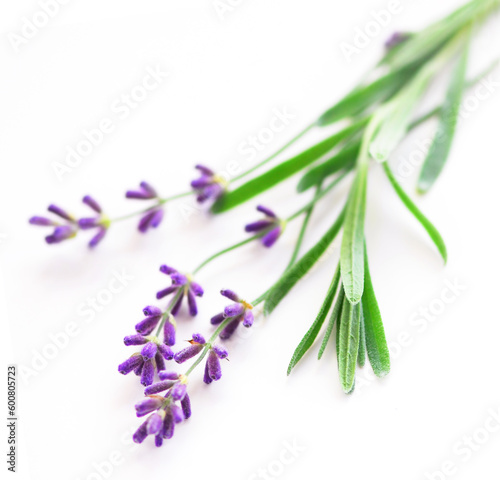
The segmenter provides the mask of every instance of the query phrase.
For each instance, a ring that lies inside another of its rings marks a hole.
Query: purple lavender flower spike
[[[168,345],[164,344],[159,344],[158,347],[158,351],[165,360],[171,360],[174,358],[174,354],[170,347]],[[159,369],[157,370],[161,370],[163,369]]]
[[[52,234],[45,237],[45,241],[49,244],[58,244],[65,240],[75,237],[78,231],[78,224],[73,216],[66,212],[66,211],[55,205],[50,205],[47,210],[66,221],[66,223],[62,224],[58,221],[53,220],[49,218],[38,216],[31,217],[29,221],[30,224],[38,226],[50,226],[54,227]]]
[[[124,344],[127,346],[144,345],[149,341],[142,335],[137,334],[137,335],[126,336],[124,339]]]
[[[285,222],[280,219],[272,210],[259,204],[257,210],[265,215],[265,219],[246,225],[245,230],[250,233],[257,232],[262,232],[262,244],[268,248],[273,246],[281,235],[285,226]]]
[[[226,318],[224,314],[225,313],[220,313],[213,317],[212,317],[210,321],[212,325],[218,325]]]
[[[222,375],[221,367],[219,358],[215,352],[211,350],[208,355],[207,364],[208,374],[212,381],[216,381],[220,379]]]
[[[133,437],[133,441],[136,443],[140,444],[146,439],[148,435],[147,428],[147,419],[138,429],[134,434]]]
[[[124,375],[126,375],[136,369],[137,367],[142,366],[143,362],[142,356],[138,355],[134,355],[128,359],[124,362],[118,366],[118,371]]]
[[[82,199],[83,203],[87,205],[97,213],[100,214],[102,213],[102,210],[100,206],[97,201],[91,197],[92,196],[87,195]]]
[[[161,371],[160,373],[159,371],[159,376],[160,380],[178,380],[180,375],[174,372]]]
[[[137,417],[141,417],[146,415],[158,409],[163,404],[164,398],[160,396],[150,396],[135,405],[136,413]]]
[[[144,391],[145,395],[152,395],[168,390],[173,386],[175,385],[175,381],[167,380],[166,381],[162,381],[151,385],[146,387]]]
[[[201,177],[192,181],[191,186],[196,193],[198,202],[202,203],[208,200],[216,200],[224,194],[227,182],[222,177],[218,175],[211,169],[202,165],[197,165],[196,168],[201,172]]]
[[[189,396],[187,393],[181,401],[181,406],[184,416],[185,420],[186,419],[190,418],[192,412],[191,411],[191,405]]]
[[[155,368],[152,362],[152,361],[149,360],[144,362],[144,364],[141,376],[141,384],[146,387],[152,384],[154,379],[154,376]]]
[[[199,354],[203,348],[203,345],[199,344],[194,344],[178,352],[174,355],[174,359],[176,363],[181,364]]]
[[[157,292],[156,297],[159,299],[163,298],[169,295],[173,295],[177,300],[170,313],[175,316],[179,313],[184,297],[187,296],[189,312],[191,316],[196,316],[198,312],[196,297],[202,297],[204,293],[203,288],[198,283],[194,282],[190,275],[185,275],[179,272],[175,269],[167,265],[163,265],[159,268],[161,272],[169,276],[172,282],[170,286]]]
[[[142,354],[144,361],[150,360],[155,357],[156,354],[158,349],[156,343],[152,342],[148,342],[143,348],[141,351],[141,356]]]

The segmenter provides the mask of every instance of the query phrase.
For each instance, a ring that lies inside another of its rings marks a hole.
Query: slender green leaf
[[[334,223],[330,228],[323,236],[315,246],[314,246],[299,259],[295,265],[288,269],[270,290],[266,298],[264,310],[266,315],[271,313],[278,305],[282,300],[303,276],[306,275],[313,266],[322,256],[338,234],[343,224],[345,213],[345,207]]]
[[[317,124],[320,126],[328,125],[344,118],[355,116],[374,106],[376,103],[384,101],[393,96],[411,77],[414,73],[415,67],[410,67],[393,71],[377,79],[368,85],[357,87],[341,100],[322,115],[318,120]]]
[[[362,303],[360,305],[360,336],[358,354],[358,364],[361,368],[365,365],[366,357],[366,346],[365,335],[364,316],[363,312]]]
[[[308,166],[329,152],[340,143],[359,131],[363,126],[359,123],[354,123],[341,131],[333,135],[304,151],[292,158],[281,163],[275,167],[255,178],[250,180],[234,190],[228,192],[215,202],[211,209],[215,213],[219,213],[227,211],[243,203],[287,179]]]
[[[364,223],[365,217],[368,163],[363,161],[359,164],[357,175],[353,183],[349,197],[345,217],[340,259],[342,280],[346,296],[350,303],[354,305],[360,301],[363,291],[364,261],[363,245],[364,239]]]
[[[342,311],[340,324],[339,351],[339,371],[342,387],[345,393],[351,393],[354,387],[355,375],[358,354],[360,335],[360,304],[353,305],[348,301],[344,301]]]
[[[349,144],[336,155],[308,171],[301,179],[297,187],[297,192],[303,192],[315,185],[327,177],[336,173],[344,169],[349,169],[353,167],[360,151],[361,146],[361,142],[358,141],[351,144]]]
[[[365,331],[366,348],[369,360],[374,372],[378,377],[382,377],[388,374],[390,370],[390,357],[381,316],[373,287],[370,273],[367,253],[365,247],[365,287],[362,300],[363,320]]]
[[[426,192],[431,188],[441,172],[449,156],[458,120],[461,102],[466,83],[466,71],[468,55],[468,47],[464,49],[451,76],[451,81],[447,93],[445,101],[439,116],[439,125],[431,147],[423,165],[418,182],[418,190],[422,193]]]
[[[300,342],[293,355],[287,370],[287,375],[290,375],[292,370],[313,344],[322,326],[331,307],[338,288],[340,277],[340,268],[338,267],[335,273],[322,306],[315,320],[308,331]]]
[[[393,174],[387,162],[383,164],[384,170],[392,186],[403,203],[421,224],[427,232],[439,251],[445,263],[447,262],[447,251],[445,243],[440,233],[436,228],[417,207],[399,184]]]
[[[320,349],[318,355],[318,360],[321,359],[326,348],[335,324],[340,322],[340,315],[342,311],[343,302],[345,297],[343,287],[341,286],[337,299],[324,335]]]

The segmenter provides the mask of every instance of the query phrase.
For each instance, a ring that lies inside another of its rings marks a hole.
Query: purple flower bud
[[[167,320],[164,325],[164,342],[166,345],[171,346],[175,345],[176,341],[176,327],[171,322]]]
[[[142,200],[153,199],[157,197],[157,194],[155,190],[151,185],[146,182],[140,182],[140,190],[130,190],[126,192],[126,198],[133,199],[138,199]]]
[[[199,164],[194,167],[197,169],[203,174],[208,176],[212,176],[216,173],[213,170],[206,166]]]
[[[139,366],[142,365],[143,361],[142,356],[138,355],[133,355],[128,359],[124,362],[118,366],[118,371],[124,375],[126,375],[135,369]]]
[[[158,375],[159,375],[160,380],[178,380],[179,376],[180,375],[174,372],[161,371]]]
[[[174,358],[174,354],[170,347],[164,344],[160,344],[159,346],[158,344],[158,350],[159,352],[165,360],[171,360]]]
[[[148,341],[144,336],[140,335],[132,335],[130,336],[126,336],[124,339],[124,343],[126,346],[139,345],[143,345],[147,343]]]
[[[139,365],[134,369],[134,373],[136,376],[140,376],[142,375],[143,365],[144,367],[144,362],[143,359],[140,365]],[[140,356],[141,358],[142,359],[142,356]]]
[[[144,319],[135,326],[136,331],[140,334],[145,335],[149,335],[156,327],[160,320],[161,316],[149,316]]]
[[[164,210],[162,209],[157,209],[154,214],[150,222],[150,226],[153,228],[157,228],[160,225],[164,215]]]
[[[224,314],[225,313],[220,313],[215,316],[211,318],[210,323],[213,325],[217,325],[221,323],[226,318]]]
[[[273,218],[277,218],[277,215],[270,209],[264,206],[260,205],[257,208],[258,211],[264,214],[269,217]]]
[[[226,349],[222,347],[217,345],[214,345],[213,344],[212,349],[218,357],[220,359],[224,359],[228,357],[228,353]]]
[[[161,316],[162,314],[162,310],[159,308],[155,306],[148,306],[143,309],[143,314],[146,316]]]
[[[107,229],[103,227],[101,228],[99,228],[99,230],[97,234],[93,237],[92,238],[89,243],[89,247],[92,248],[96,247],[104,237],[107,231]]]
[[[186,419],[190,418],[191,414],[191,405],[189,395],[186,393],[184,397],[181,401],[181,405],[184,417]]]
[[[265,247],[269,248],[273,246],[276,242],[280,236],[282,232],[282,226],[278,226],[272,230],[265,235],[262,239],[262,242]]]
[[[191,289],[189,289],[188,292],[188,303],[189,311],[190,315],[194,317],[198,314],[198,310],[196,301],[195,296]]]
[[[162,437],[165,439],[171,439],[174,433],[174,422],[172,412],[168,411],[165,417],[162,430]]]
[[[176,401],[181,400],[183,399],[185,395],[187,390],[187,386],[184,384],[178,383],[172,388],[171,395],[172,399]]]
[[[96,213],[101,214],[102,210],[100,206],[97,201],[87,194],[82,200],[82,202],[88,206],[96,212]]]
[[[228,339],[233,335],[239,324],[240,320],[239,318],[236,318],[225,327],[220,334],[220,338],[224,340]]]
[[[187,284],[188,282],[188,280],[186,276],[178,272],[174,272],[176,273],[172,273],[170,276],[174,285],[181,286],[183,286]]]
[[[205,363],[204,375],[203,380],[206,385],[211,384],[213,381],[211,377],[210,376],[208,364],[208,362]]]
[[[64,219],[69,221],[72,222],[74,221],[74,217],[59,207],[53,204],[48,207],[48,211],[57,215]]]
[[[222,375],[221,367],[219,358],[215,352],[211,350],[208,355],[207,363],[208,373],[209,377],[214,381],[216,381],[220,379]]]
[[[274,224],[275,223],[269,220],[260,220],[246,225],[245,227],[245,231],[249,233],[255,232],[259,232],[268,228]]]
[[[160,270],[161,272],[166,274],[170,276],[171,274],[176,273],[177,273],[177,270],[173,268],[166,265],[162,265],[160,268]]]
[[[249,310],[246,310],[244,316],[243,325],[248,328],[252,326],[254,321],[254,316],[251,310],[247,309]]]
[[[202,287],[199,284],[195,282],[191,282],[190,287],[195,296],[200,297],[201,297],[204,295],[204,291]]]
[[[146,415],[158,409],[162,404],[164,400],[163,397],[157,396],[153,396],[145,399],[135,405],[136,413],[137,417],[141,417]]]
[[[163,421],[164,417],[158,413],[154,413],[148,418],[147,423],[147,430],[148,434],[152,434],[153,435],[159,432],[163,425]]]
[[[188,360],[199,354],[203,348],[203,345],[198,344],[194,344],[182,350],[174,355],[174,360],[179,364],[183,363]]]
[[[205,339],[201,334],[197,333],[196,333],[192,335],[192,339],[197,343],[201,344],[205,344],[206,343]]]
[[[175,381],[169,380],[165,380],[167,381],[162,381],[151,385],[146,387],[145,392],[144,390],[145,395],[151,395],[159,393],[165,391],[169,389],[174,385],[175,385]]]
[[[75,236],[76,232],[72,226],[65,225],[63,226],[57,226],[52,234],[44,238],[48,244],[54,244],[59,243],[74,236]]]
[[[82,218],[78,220],[78,226],[83,230],[95,228],[100,225],[99,224],[99,219],[94,217],[90,218]]]
[[[173,418],[175,424],[182,422],[185,418],[183,412],[183,411],[180,407],[176,405],[172,405],[171,407],[171,411]]]
[[[154,197],[158,196],[156,191],[148,182],[142,181],[140,184],[141,189]]]
[[[157,371],[165,370],[166,367],[165,360],[161,353],[158,351],[155,356],[155,360],[156,368]]]
[[[161,299],[175,292],[179,289],[179,287],[175,285],[172,285],[158,292],[157,291],[156,297],[157,299]]]
[[[241,303],[237,303],[226,307],[224,310],[226,317],[233,317],[238,316],[244,313],[245,309],[244,305],[241,304]]]
[[[221,290],[221,295],[235,302],[240,302],[240,299],[238,295],[233,291],[228,289]]]
[[[152,210],[148,212],[140,219],[138,226],[138,230],[142,233],[146,233],[147,231],[151,226],[156,213],[156,210]]]
[[[57,223],[47,218],[38,216],[35,216],[30,218],[29,223],[33,225],[42,226],[53,226],[57,225]]]
[[[147,427],[147,423],[148,421],[146,420],[133,435],[133,441],[136,443],[140,444],[145,440],[148,435]]]
[[[154,379],[154,375],[155,369],[153,363],[149,360],[144,362],[144,364],[141,376],[141,384],[146,387],[152,384]]]
[[[144,360],[150,360],[156,355],[158,348],[155,342],[148,342],[143,348],[141,351],[141,355],[142,355]]]
[[[163,443],[163,438],[160,433],[155,436],[155,446],[157,447],[161,447]]]

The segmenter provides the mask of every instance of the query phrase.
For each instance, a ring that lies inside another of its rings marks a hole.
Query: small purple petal
[[[228,357],[228,353],[226,349],[222,347],[217,345],[214,345],[213,344],[212,349],[218,357],[220,359],[224,359]]]
[[[224,314],[228,317],[232,317],[240,315],[244,313],[245,309],[245,308],[241,303],[237,303],[232,305],[228,306],[224,309]]]
[[[164,215],[164,211],[163,209],[160,209],[156,210],[154,215],[152,219],[151,220],[150,225],[152,228],[156,228],[160,225]]]
[[[181,401],[181,405],[184,416],[185,420],[186,419],[190,418],[191,414],[191,405],[189,396],[187,393]]]
[[[172,412],[168,411],[165,417],[163,426],[162,431],[162,437],[165,439],[171,439],[174,433],[174,424]]]
[[[143,216],[140,220],[138,226],[138,230],[142,233],[146,233],[149,228],[150,228],[151,224],[152,221],[156,213],[155,209],[154,211],[150,211]]]
[[[210,323],[213,325],[217,325],[221,323],[226,318],[224,314],[225,313],[220,313],[215,316],[211,318]]]
[[[148,421],[146,420],[133,435],[133,441],[136,443],[140,444],[145,440],[148,435],[147,429],[147,425]]]
[[[156,370],[158,371],[165,370],[166,367],[165,360],[161,353],[158,351],[155,356],[155,360]]]
[[[282,232],[282,227],[278,226],[265,235],[262,239],[262,242],[265,247],[269,248],[273,246],[276,242],[280,236]]]
[[[231,290],[225,289],[220,291],[221,295],[235,302],[239,302],[240,300],[239,296],[233,291]]]
[[[57,215],[73,223],[74,219],[74,218],[64,210],[57,206],[52,204],[48,207],[48,211]]]
[[[158,433],[162,427],[163,425],[163,416],[158,413],[155,413],[149,417],[147,421],[147,430],[148,434],[152,434],[153,435]]]
[[[102,213],[102,210],[100,206],[97,201],[87,194],[81,201],[92,209],[97,213]]]
[[[53,226],[57,225],[57,223],[47,218],[38,216],[35,216],[30,218],[29,223],[33,225],[42,226]]]
[[[134,373],[136,376],[140,376],[142,375],[142,371],[144,366],[144,361],[142,360],[141,364],[136,367],[138,368],[134,369]]]
[[[192,339],[197,343],[200,344],[204,344],[206,343],[205,339],[201,334],[197,333],[196,333],[192,335]]]
[[[158,348],[155,342],[148,342],[143,348],[141,351],[141,355],[142,355],[144,360],[151,360],[156,355]]]
[[[203,345],[197,344],[193,345],[191,345],[188,347],[178,352],[174,355],[174,359],[176,363],[180,364],[192,358],[200,353],[203,348]]]
[[[157,193],[156,191],[148,182],[142,181],[140,184],[141,189],[143,190],[147,193],[153,196],[153,197],[157,197]]]
[[[204,371],[204,375],[203,379],[204,383],[208,385],[212,383],[213,381],[210,376],[208,365],[208,362],[206,362]]]
[[[161,447],[163,444],[163,438],[160,433],[155,436],[155,446],[157,447]]]
[[[184,296],[182,294],[179,299],[173,308],[171,312],[172,315],[175,316],[177,315],[181,307]]]
[[[251,310],[246,310],[245,313],[243,321],[243,325],[248,328],[252,326],[254,321],[254,316]]]
[[[206,166],[199,164],[194,167],[197,169],[205,175],[209,176],[213,176],[215,173],[213,170]]]
[[[139,345],[145,345],[148,341],[144,336],[140,335],[133,335],[129,336],[124,337],[124,343],[126,346]]]
[[[241,319],[237,318],[236,319],[229,323],[219,335],[221,339],[225,340],[230,338],[238,327],[240,320]]]
[[[143,309],[143,314],[146,316],[161,316],[163,312],[162,311],[161,309],[155,306],[148,306]]]
[[[194,295],[198,297],[202,297],[204,295],[204,291],[202,287],[197,283],[195,282],[191,282],[190,284],[190,288]]]
[[[149,335],[156,327],[160,320],[161,316],[149,316],[151,317],[147,317],[138,323],[135,327],[137,333],[144,335]]]
[[[153,363],[150,361],[145,361],[144,364],[141,376],[141,384],[146,387],[152,384],[153,382],[155,369]]]
[[[151,385],[146,387],[145,392],[144,390],[145,395],[151,395],[159,393],[165,391],[169,389],[174,385],[175,385],[175,381],[168,380],[166,381],[162,381]]]
[[[124,362],[118,366],[118,371],[124,375],[126,375],[135,369],[139,366],[142,365],[143,361],[142,357],[139,355],[134,355],[128,359]]]
[[[212,184],[214,180],[213,180],[212,176],[204,175],[203,176],[199,178],[192,181],[191,182],[191,187],[194,189],[202,189]]]
[[[154,194],[153,196],[147,192],[143,191],[138,191],[128,190],[125,195],[127,199],[132,199],[147,200],[155,198]]]
[[[170,276],[171,275],[178,272],[177,271],[177,270],[173,268],[166,265],[162,265],[160,268],[160,271],[165,274]]]
[[[175,345],[176,341],[176,327],[168,320],[167,320],[164,325],[164,343],[169,346],[171,346]]]
[[[188,291],[188,303],[189,311],[190,315],[194,317],[198,314],[198,310],[195,296],[190,288]]]
[[[95,248],[102,240],[105,237],[107,230],[106,228],[100,228],[97,234],[90,240],[89,245],[90,248]]]
[[[137,417],[141,417],[146,415],[158,409],[162,405],[163,401],[163,397],[148,397],[135,405],[136,413]]]
[[[270,209],[264,206],[260,205],[257,208],[258,211],[264,214],[269,217],[273,218],[277,218],[277,215]]]
[[[171,360],[174,358],[174,354],[170,347],[164,344],[160,344],[159,346],[158,344],[158,350],[162,357],[166,360]],[[157,369],[160,370],[162,369]]]
[[[181,400],[183,399],[185,395],[187,390],[187,386],[184,384],[177,383],[172,389],[171,393],[171,397],[176,401]]]
[[[59,243],[75,235],[75,230],[70,226],[59,226],[55,228],[53,233],[45,238],[46,242],[49,244]]]
[[[93,218],[82,218],[78,220],[78,226],[83,230],[95,228],[100,225],[99,224],[99,219],[97,218],[91,217]]]
[[[157,299],[161,299],[177,291],[179,287],[175,285],[172,285],[158,292],[157,291],[156,297]]]
[[[245,231],[249,233],[254,232],[259,232],[268,228],[274,224],[274,222],[267,220],[260,220],[249,224],[245,226]]]
[[[216,381],[220,379],[222,375],[220,361],[216,353],[212,349],[208,355],[207,364],[209,377],[214,381]]]
[[[160,380],[178,380],[179,376],[180,375],[174,372],[173,372],[162,371],[158,373]]]
[[[187,284],[188,282],[188,280],[186,276],[177,272],[175,272],[170,275],[173,283],[174,284],[178,286],[183,286]]]
[[[185,419],[183,411],[179,406],[175,405],[174,404],[171,408],[171,410],[173,417],[174,423],[176,423],[176,424],[181,422]]]

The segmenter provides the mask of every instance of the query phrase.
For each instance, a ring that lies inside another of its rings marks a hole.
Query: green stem
[[[316,121],[308,126],[277,151],[269,157],[259,163],[253,167],[232,179],[231,178],[230,183],[237,181],[252,173],[272,160],[301,138],[313,128],[316,126]]]

